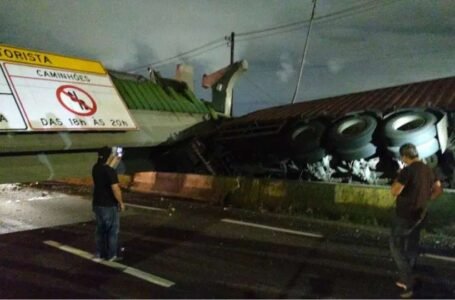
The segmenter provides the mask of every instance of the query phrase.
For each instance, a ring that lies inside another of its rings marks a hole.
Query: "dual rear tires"
[[[321,159],[330,152],[334,153],[342,160],[351,160],[366,159],[378,155],[378,146],[388,152],[395,157],[399,157],[399,149],[403,144],[410,143],[416,145],[420,158],[426,158],[432,156],[440,150],[436,125],[438,119],[432,112],[423,110],[403,110],[391,114],[379,124],[380,120],[371,114],[366,113],[346,116],[338,120],[331,126],[320,120],[303,121],[297,124],[291,132],[291,156],[297,163],[311,163]]]
[[[353,115],[343,118],[335,123],[330,132],[329,137],[329,141],[333,144],[335,151],[342,160],[353,160],[370,157],[376,154],[377,147],[373,143],[373,136],[378,124],[376,118],[366,114],[361,115]]]
[[[404,111],[392,115],[385,120],[385,125],[383,129],[383,134],[387,143],[387,150],[395,157],[400,157],[399,149],[403,144],[411,143],[416,146],[420,158],[426,158],[432,156],[440,149],[439,142],[437,138],[437,130],[436,126],[437,120],[436,116],[432,113],[427,111]]]

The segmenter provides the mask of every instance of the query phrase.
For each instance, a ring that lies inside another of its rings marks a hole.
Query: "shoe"
[[[107,260],[110,262],[115,262],[120,261],[124,258],[122,257],[112,256],[114,257],[112,257],[109,259]]]
[[[397,287],[398,287],[404,290],[400,293],[400,298],[404,299],[408,299],[413,297],[413,291],[412,289],[408,289],[407,285],[400,281],[396,281],[395,283]]]
[[[407,289],[406,283],[405,285],[404,283],[400,281],[396,281],[395,283],[397,287],[401,288],[405,290]]]
[[[92,261],[95,262],[99,263],[100,262],[104,260],[100,257],[96,256],[92,258]]]
[[[413,297],[413,290],[404,290],[404,291],[400,293],[400,298],[404,299],[408,299]]]

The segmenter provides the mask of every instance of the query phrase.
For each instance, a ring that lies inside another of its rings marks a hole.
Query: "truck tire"
[[[326,129],[326,125],[317,120],[313,120],[308,123],[301,124],[296,126],[294,130],[292,130],[291,137],[291,146],[295,154],[298,155],[301,153],[310,152],[315,150],[320,147],[321,139]]]
[[[436,138],[432,138],[423,143],[417,144],[416,146],[418,154],[421,159],[429,157],[434,154],[440,149],[438,140]],[[390,146],[386,148],[396,157],[400,157],[399,150],[400,146]]]
[[[408,111],[410,112],[400,113],[386,121],[384,128],[384,134],[388,141],[390,146],[400,146],[406,143],[421,144],[435,137],[437,133],[435,125],[437,119],[435,115],[429,112],[421,111]],[[407,126],[410,128],[402,130],[403,126]]]
[[[339,121],[333,126],[330,132],[330,138],[337,148],[346,148],[344,147],[354,148],[361,147],[371,142],[373,137],[373,134],[377,126],[377,121],[374,117],[367,115],[357,115],[353,116],[350,116]]]
[[[361,147],[353,148],[349,148],[337,149],[337,152],[342,160],[356,160],[358,159],[370,157],[376,154],[377,147],[373,144],[372,143],[368,143]]]

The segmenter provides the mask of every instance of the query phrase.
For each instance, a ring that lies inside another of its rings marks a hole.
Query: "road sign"
[[[48,131],[79,130],[83,131],[94,130],[103,130],[116,131],[135,130],[136,126],[127,108],[117,92],[108,74],[98,74],[42,67],[9,62],[2,62],[5,73],[11,85],[11,89],[16,96],[29,127],[29,130],[40,131]]]
[[[26,124],[21,114],[20,110],[5,76],[4,71],[0,65],[0,131],[9,131],[26,130],[27,128]]]
[[[50,67],[86,72],[101,74],[107,74],[101,63],[97,61],[76,58],[39,51],[20,48],[7,45],[0,45],[0,60],[12,62]]]
[[[96,101],[93,98],[88,92],[76,86],[72,85],[62,85],[57,89],[56,94],[59,101],[62,106],[69,111],[77,115],[82,116],[91,116],[95,114],[97,109]]]

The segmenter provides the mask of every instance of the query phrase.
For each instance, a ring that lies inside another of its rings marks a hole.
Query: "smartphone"
[[[123,155],[123,148],[119,146],[114,146],[116,147],[113,147],[112,151],[114,155],[118,157],[122,157]]]

